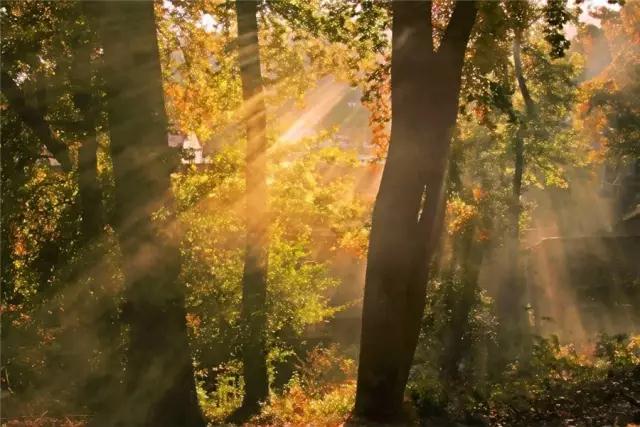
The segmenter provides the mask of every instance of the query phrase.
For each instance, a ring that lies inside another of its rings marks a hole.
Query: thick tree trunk
[[[236,1],[238,32],[239,58],[245,112],[246,134],[247,139],[245,172],[246,180],[246,247],[242,289],[243,361],[245,386],[243,403],[238,415],[248,415],[257,411],[261,402],[265,401],[268,396],[268,387],[266,335],[266,304],[268,257],[268,234],[266,171],[266,114],[258,42],[257,1]]]
[[[125,387],[121,408],[109,420],[101,421],[103,425],[147,426],[204,426],[195,391],[194,375],[185,322],[184,292],[179,283],[180,260],[178,226],[173,209],[170,175],[177,163],[177,157],[167,145],[167,129],[153,3],[144,1],[98,3],[95,18],[99,21],[105,62],[104,77],[107,84],[107,106],[115,185],[116,211],[114,221],[122,252],[126,304],[123,310],[123,318],[127,322],[129,335]]]
[[[456,4],[451,20],[437,53],[432,52],[431,2],[411,1],[405,2],[395,1],[393,5],[392,82],[392,129],[388,155],[373,213],[367,265],[355,415],[367,421],[392,422],[401,419],[404,391],[418,338],[425,301],[430,259],[438,241],[444,212],[443,187],[447,164],[451,131],[456,119],[464,53],[476,13],[475,2],[460,2]]]

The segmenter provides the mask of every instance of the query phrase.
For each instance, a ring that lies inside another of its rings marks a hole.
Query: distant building
[[[210,163],[210,160],[204,151],[204,147],[200,142],[195,133],[191,132],[187,135],[179,134],[168,134],[168,146],[175,148],[179,148],[182,152],[182,164],[188,164],[201,165]]]
[[[40,162],[47,164],[53,169],[62,169],[62,165],[61,164],[46,147],[43,146],[41,150],[41,155]]]

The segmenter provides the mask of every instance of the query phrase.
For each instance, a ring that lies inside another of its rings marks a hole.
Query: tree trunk
[[[106,2],[95,5],[95,19],[99,21],[105,62],[104,77],[107,84],[107,108],[115,184],[116,211],[114,221],[123,257],[123,271],[125,278],[125,305],[122,316],[129,327],[125,389],[121,407],[107,420],[101,421],[102,425],[148,426],[204,426],[195,391],[194,374],[185,321],[184,292],[179,283],[180,261],[178,223],[173,208],[170,174],[177,164],[177,156],[167,145],[167,128],[153,2],[132,1],[128,2]]]
[[[268,231],[266,169],[266,114],[258,42],[257,1],[236,1],[240,71],[244,102],[247,144],[245,173],[246,179],[246,247],[242,289],[243,363],[245,385],[243,402],[238,414],[244,416],[257,412],[260,402],[265,401],[268,396],[268,380],[266,360],[267,355],[266,340],[266,302],[268,259]]]
[[[367,264],[355,415],[369,422],[394,422],[402,418],[402,403],[411,363],[418,338],[425,301],[430,259],[438,240],[443,218],[444,204],[442,187],[446,173],[451,132],[456,120],[464,52],[477,12],[475,2],[457,2],[439,49],[433,53],[430,1],[395,1],[393,5],[392,78],[392,129],[388,155],[373,213]]]
[[[485,248],[483,243],[474,241],[473,230],[468,230],[461,239],[458,257],[459,274],[458,278],[461,282],[461,289],[451,290],[448,307],[451,311],[451,319],[443,335],[443,350],[440,364],[442,368],[441,375],[445,388],[460,380],[460,364],[463,360],[468,345],[465,340],[465,335],[469,329],[470,315],[477,301],[478,283],[478,278]]]
[[[512,235],[517,242],[520,236],[520,231],[519,222],[522,209],[520,199],[522,192],[522,181],[525,163],[524,154],[524,132],[526,131],[527,123],[533,119],[535,115],[535,106],[527,86],[522,67],[521,52],[521,35],[518,34],[514,39],[513,46],[514,70],[519,89],[525,103],[525,109],[524,120],[521,119],[514,143],[514,171],[512,191]]]
[[[75,106],[81,112],[81,123],[83,138],[78,153],[78,187],[82,219],[81,224],[81,232],[83,241],[88,244],[98,237],[103,227],[102,204],[102,193],[97,174],[97,151],[98,147],[97,130],[96,100],[93,95],[91,61],[91,42],[88,38],[79,41],[75,47],[72,68],[72,95]]]
[[[507,272],[506,282],[502,287],[498,302],[498,315],[500,322],[499,348],[496,356],[498,369],[511,358],[516,357],[521,350],[523,343],[523,330],[526,326],[524,321],[525,311],[523,298],[524,294],[523,284],[520,275],[520,220],[522,212],[521,196],[522,192],[522,182],[525,165],[524,139],[528,122],[535,117],[535,106],[527,86],[522,67],[521,52],[521,34],[516,34],[513,43],[514,70],[519,89],[525,103],[524,117],[518,121],[518,128],[513,142],[514,146],[514,172],[512,182],[512,196],[510,210],[510,233],[506,240]]]
[[[522,191],[522,180],[524,169],[524,133],[527,123],[532,117],[534,113],[534,104],[527,87],[522,68],[520,39],[519,35],[514,38],[513,47],[514,67],[516,79],[522,96],[525,102],[525,117],[524,121],[520,123],[514,143],[514,172],[512,190],[512,216],[511,220],[512,224],[512,236],[518,243],[520,235],[520,231],[519,222],[522,210],[520,199]]]

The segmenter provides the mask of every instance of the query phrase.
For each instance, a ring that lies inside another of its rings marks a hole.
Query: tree
[[[640,130],[638,119],[640,115],[640,105],[638,96],[640,68],[640,50],[638,46],[638,32],[640,12],[640,2],[634,0],[626,3],[618,13],[602,9],[595,16],[602,18],[602,26],[613,59],[602,71],[591,80],[585,83],[582,90],[583,100],[579,113],[582,120],[585,136],[592,141],[595,151],[599,151],[615,163],[621,161],[632,163],[640,157]]]
[[[443,186],[447,164],[451,132],[456,121],[464,55],[477,12],[476,2],[457,2],[438,48],[434,49],[430,2],[393,2],[391,75],[392,101],[392,124],[389,151],[373,213],[365,285],[363,320],[355,414],[371,421],[395,421],[400,417],[405,386],[417,342],[424,305],[430,259],[437,242],[443,216]]]
[[[245,383],[243,404],[238,413],[255,413],[268,396],[269,384],[267,370],[266,323],[266,307],[268,260],[269,256],[266,172],[267,137],[266,132],[266,111],[258,40],[257,1],[236,1],[239,57],[247,140],[246,147],[245,175],[246,183],[246,243],[244,269],[242,283],[243,365]]]
[[[183,291],[178,282],[180,267],[179,238],[173,212],[170,176],[176,160],[167,143],[167,123],[165,115],[153,3],[149,2],[104,3],[99,10],[95,4],[87,4],[88,12],[99,24],[104,56],[104,75],[107,91],[107,109],[115,185],[115,206],[114,223],[120,242],[125,280],[125,303],[123,318],[129,327],[125,391],[127,403],[114,414],[104,414],[111,424],[150,426],[199,426],[204,424],[199,408],[195,388],[193,368],[187,337]]]
[[[119,327],[112,322],[117,312],[115,299],[104,290],[117,288],[118,280],[100,280],[109,257],[109,238],[103,231],[104,221],[101,184],[98,180],[97,151],[97,130],[101,123],[97,111],[102,90],[93,78],[94,38],[82,14],[80,2],[56,3],[23,2],[2,7],[2,24],[5,31],[2,46],[2,87],[10,121],[3,123],[3,191],[12,194],[9,204],[3,195],[2,239],[3,253],[3,278],[10,287],[3,284],[3,303],[15,304],[16,311],[39,319],[30,328],[44,330],[43,325],[65,324],[54,332],[51,341],[66,348],[62,356],[49,346],[32,344],[22,347],[16,344],[16,336],[10,336],[8,345],[17,349],[2,365],[19,367],[30,351],[35,351],[48,372],[46,376],[52,383],[58,383],[57,378],[64,376],[73,409],[93,412],[108,403],[107,395],[117,395],[118,370],[107,369],[105,365],[117,368],[119,345],[113,343],[119,336]],[[32,375],[19,377],[37,380],[37,369]],[[74,376],[68,377],[69,366],[73,366]],[[71,335],[76,342],[67,348]],[[22,380],[15,383],[18,390]]]
[[[8,41],[3,44],[3,56],[5,63],[2,72],[2,88],[9,105],[22,121],[31,128],[42,144],[61,165],[64,172],[77,174],[82,236],[87,242],[98,236],[103,224],[100,186],[97,180],[96,152],[97,148],[96,130],[98,119],[91,104],[97,101],[96,88],[92,83],[92,50],[93,37],[82,17],[79,4],[51,5],[24,4],[11,6],[12,11],[7,14]],[[38,16],[38,24],[44,28],[27,35],[22,27],[30,16]],[[81,141],[78,147],[77,167],[72,160],[73,147],[69,147],[69,138],[78,137]],[[65,110],[66,102],[59,99],[69,92],[76,112]],[[35,87],[35,97],[31,97],[27,89],[30,83]],[[56,25],[65,27],[64,31],[53,31]],[[59,116],[54,119],[48,118],[54,115]]]
[[[242,301],[244,266],[249,267],[242,255],[247,252],[247,228],[258,219],[259,210],[244,208],[256,190],[247,181],[245,173],[256,175],[252,156],[248,155],[247,118],[256,117],[255,106],[261,99],[266,105],[266,121],[276,125],[268,128],[267,137],[271,148],[266,156],[269,204],[268,217],[260,226],[268,228],[268,270],[265,301],[255,309],[265,310],[266,329],[263,333],[270,384],[277,387],[286,382],[297,357],[304,357],[308,343],[303,338],[308,327],[326,322],[339,308],[331,306],[328,290],[339,284],[329,268],[336,252],[350,245],[361,251],[365,209],[356,197],[345,197],[359,165],[353,152],[336,148],[339,143],[329,131],[298,141],[279,142],[287,121],[273,120],[303,103],[305,93],[330,72],[339,80],[344,68],[339,48],[286,21],[280,13],[290,9],[290,2],[258,2],[257,25],[260,43],[261,94],[244,102],[241,64],[246,65],[257,59],[257,49],[240,47],[252,40],[255,30],[239,40],[234,31],[237,20],[235,2],[215,3],[201,1],[164,3],[159,18],[159,37],[169,118],[173,132],[195,133],[208,156],[205,164],[184,166],[174,182],[185,233],[182,249],[185,256],[181,276],[186,286],[190,332],[198,366],[197,381],[211,399],[233,380],[235,405],[240,403],[235,397],[259,377],[242,375],[243,345],[252,343],[250,327],[242,311],[252,312]],[[223,420],[229,407],[215,398],[216,406],[214,419]],[[256,409],[241,407],[230,419],[238,420]],[[216,26],[206,27],[201,24],[202,13],[210,14]]]
[[[476,71],[467,76],[463,90],[467,102],[461,114],[458,134],[455,139],[456,155],[450,186],[459,217],[464,218],[465,211],[471,212],[469,224],[482,223],[483,237],[472,244],[477,249],[469,251],[470,257],[457,263],[463,280],[459,303],[453,302],[451,325],[442,358],[445,376],[450,380],[458,375],[464,353],[461,343],[466,333],[464,325],[474,307],[467,302],[480,290],[464,271],[477,264],[478,248],[482,253],[492,249],[504,267],[505,274],[500,283],[491,284],[497,289],[495,309],[499,322],[498,346],[492,346],[492,373],[501,373],[506,363],[515,357],[526,356],[527,332],[525,289],[521,277],[520,251],[522,238],[521,231],[534,200],[522,198],[531,187],[567,187],[565,170],[582,164],[580,144],[568,122],[576,91],[577,68],[574,57],[554,58],[556,50],[543,38],[549,25],[544,20],[543,8],[530,3],[505,3],[508,18],[505,37],[499,40],[499,49],[494,49],[497,65],[489,73],[481,74]],[[458,227],[463,232],[452,233],[453,246],[469,238],[469,227]],[[474,58],[468,62],[474,66],[479,62]]]
[[[80,132],[83,138],[78,151],[78,188],[82,214],[82,235],[85,243],[90,243],[99,236],[104,224],[102,204],[102,190],[98,180],[97,161],[98,139],[97,135],[99,99],[93,80],[92,53],[95,47],[94,36],[87,24],[87,17],[83,16],[85,23],[83,30],[74,41],[74,51],[70,73],[72,97],[74,105],[81,113]]]
[[[497,310],[500,321],[501,333],[499,337],[500,347],[495,356],[505,361],[512,357],[516,339],[516,331],[520,331],[524,326],[523,321],[524,309],[522,284],[520,278],[520,223],[522,212],[522,206],[521,202],[525,164],[525,150],[524,141],[527,124],[535,118],[535,105],[531,97],[524,74],[521,55],[521,48],[523,36],[523,29],[516,29],[512,45],[513,66],[515,79],[525,105],[525,114],[517,115],[509,108],[508,112],[510,120],[515,121],[516,129],[513,135],[513,170],[511,194],[509,228],[509,235],[506,240],[505,252],[507,256],[507,282],[501,288],[500,294],[497,298]],[[495,366],[500,369],[505,365],[497,362]]]

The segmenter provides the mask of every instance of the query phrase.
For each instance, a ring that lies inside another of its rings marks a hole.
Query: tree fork
[[[374,208],[366,274],[358,384],[354,415],[367,421],[382,422],[396,422],[402,419],[402,403],[411,363],[417,342],[425,303],[430,260],[436,247],[442,225],[444,201],[442,188],[446,172],[451,132],[456,120],[464,53],[477,12],[475,2],[457,2],[437,53],[432,51],[431,2],[408,2],[394,1],[393,5],[392,76],[392,128],[388,156]]]

